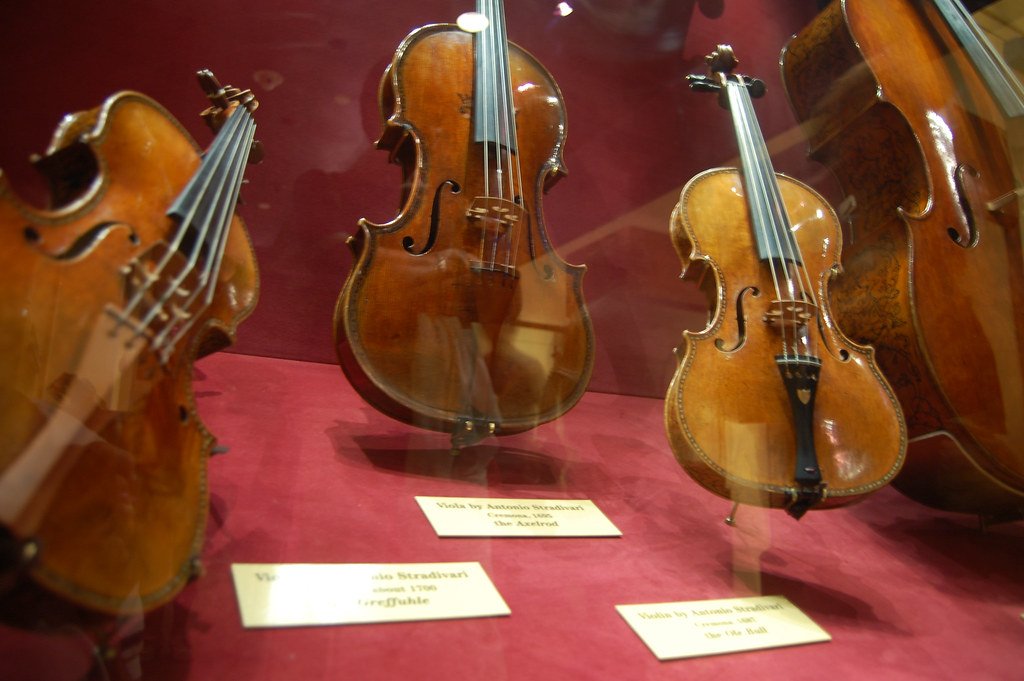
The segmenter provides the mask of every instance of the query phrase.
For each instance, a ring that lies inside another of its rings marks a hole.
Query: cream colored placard
[[[795,645],[832,640],[830,636],[782,595],[716,600],[616,606],[617,610],[659,660],[665,660]]]
[[[458,563],[345,564],[233,564],[231,568],[243,624],[245,628],[302,626],[449,619],[510,615],[510,610],[478,561]]]
[[[619,537],[622,533],[591,500],[508,499],[416,496],[416,500],[439,537],[469,537],[474,536],[517,537]]]

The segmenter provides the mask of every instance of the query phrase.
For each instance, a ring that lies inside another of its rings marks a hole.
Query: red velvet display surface
[[[376,413],[352,391],[337,366],[220,353],[197,364],[195,388],[200,413],[220,444],[231,449],[208,463],[211,507],[203,556],[206,572],[171,603],[128,625],[127,642],[107,668],[112,677],[166,681],[244,679],[248,681],[371,679],[463,680],[468,679],[749,679],[791,681],[826,679],[1021,679],[1024,644],[1024,524],[999,525],[982,534],[971,518],[930,510],[886,488],[851,508],[809,513],[798,522],[781,512],[741,506],[735,528],[723,523],[731,504],[696,485],[677,464],[665,440],[661,400],[590,393],[567,416],[522,435],[485,441],[453,458],[446,436],[407,426]],[[511,616],[446,621],[243,630],[230,574],[232,562],[374,563],[479,561],[511,609]],[[614,605],[727,598],[781,593],[832,635],[832,642],[659,663],[617,613]],[[413,499],[415,495],[593,500],[622,531],[622,538],[438,538]],[[80,680],[90,664],[87,640],[71,628],[59,635],[31,633],[0,627],[0,680]]]

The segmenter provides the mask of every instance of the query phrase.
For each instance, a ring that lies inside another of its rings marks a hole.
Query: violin
[[[836,288],[836,312],[854,338],[875,345],[879,363],[892,382],[905,410],[910,436],[906,465],[892,485],[907,496],[935,508],[977,515],[983,523],[1024,518],[1024,260],[1022,256],[1022,125],[1024,121],[1024,89],[970,15],[956,0],[846,0],[834,3],[792,39],[782,55],[782,73],[793,108],[810,142],[810,156],[833,170],[849,208],[845,226],[851,246],[843,254],[846,275]]]
[[[120,614],[144,611],[170,600],[198,571],[208,503],[206,464],[215,440],[200,420],[191,386],[193,361],[233,342],[237,325],[255,309],[259,279],[252,245],[235,208],[254,138],[256,101],[250,92],[221,86],[208,70],[197,74],[210,102],[202,117],[218,133],[205,153],[167,109],[139,92],[119,92],[94,109],[65,116],[45,153],[35,164],[49,184],[50,205],[42,210],[23,203],[0,176],[0,301],[0,498],[0,554],[13,557],[0,568],[6,585],[26,584],[96,613]]]
[[[401,212],[385,225],[360,219],[358,233],[348,241],[356,258],[336,305],[334,334],[340,365],[355,390],[375,408],[400,422],[451,434],[453,449],[489,436],[521,432],[561,416],[579,401],[591,377],[594,356],[592,324],[580,288],[585,267],[566,264],[552,248],[543,219],[541,193],[567,172],[561,158],[567,125],[562,95],[550,74],[532,55],[508,41],[501,0],[479,0],[476,12],[461,16],[460,25],[436,24],[416,29],[400,44],[382,79],[378,96],[384,128],[377,143],[403,171]]]
[[[751,101],[765,92],[762,81],[731,73],[738,63],[729,45],[720,45],[707,59],[709,74],[688,76],[692,90],[718,92],[721,105],[730,110],[740,151],[741,169],[722,168],[705,171],[687,182],[672,213],[671,238],[683,264],[683,278],[697,283],[709,301],[709,322],[701,332],[683,331],[683,344],[665,402],[666,432],[675,455],[688,474],[705,488],[734,502],[783,509],[796,519],[811,509],[827,509],[849,504],[886,485],[896,474],[905,458],[906,426],[894,392],[874,362],[872,349],[852,343],[839,329],[830,308],[830,286],[839,271],[840,228],[834,211],[819,194],[803,183],[774,171]]]

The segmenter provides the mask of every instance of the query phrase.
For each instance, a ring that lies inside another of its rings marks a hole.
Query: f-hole
[[[948,232],[952,240],[958,245],[964,248],[972,248],[977,246],[980,236],[973,211],[965,191],[964,175],[969,174],[976,179],[980,177],[980,173],[973,167],[967,164],[962,163],[957,166],[954,175],[954,181],[958,202],[965,217],[967,229],[966,237],[953,227],[948,227]]]
[[[433,200],[430,221],[430,227],[427,241],[423,248],[417,251],[415,248],[415,240],[410,236],[404,237],[402,241],[403,248],[409,253],[413,255],[422,255],[428,252],[433,246],[436,240],[439,228],[440,210],[440,204],[442,191],[446,185],[450,185],[450,194],[457,194],[461,192],[461,188],[458,183],[452,180],[446,180],[437,187]]]
[[[756,297],[760,295],[759,289],[752,287],[746,287],[739,292],[736,298],[736,316],[738,335],[736,342],[732,347],[726,349],[724,339],[718,338],[714,341],[716,349],[722,352],[729,353],[734,352],[744,345],[746,338],[746,324],[743,303],[744,296],[749,292],[751,296]]]

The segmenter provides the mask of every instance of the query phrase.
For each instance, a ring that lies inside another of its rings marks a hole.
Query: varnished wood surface
[[[749,504],[779,508],[792,504],[798,486],[794,482],[796,447],[794,416],[775,358],[782,346],[778,329],[762,321],[772,302],[774,287],[769,269],[756,255],[744,187],[736,169],[717,169],[700,174],[685,186],[672,218],[672,237],[688,278],[698,282],[709,296],[709,322],[703,331],[684,331],[679,364],[666,398],[666,426],[674,453],[694,480],[722,497]],[[901,411],[892,389],[876,367],[871,349],[852,344],[836,325],[827,306],[822,306],[817,322],[808,325],[808,333],[822,363],[814,406],[814,445],[825,489],[822,501],[812,508],[829,508],[851,503],[889,483],[902,464],[907,439]],[[819,195],[803,184],[779,174],[780,189],[817,299],[825,302],[839,263],[840,231],[835,215]]]
[[[840,324],[857,340],[875,345],[881,367],[893,383],[906,413],[911,437],[906,470],[893,484],[914,498],[941,508],[996,517],[1024,514],[1024,266],[1021,249],[1020,203],[1011,196],[996,209],[989,205],[1021,185],[1013,166],[1018,122],[1006,119],[931,2],[847,0],[834,3],[795,37],[783,53],[783,75],[791,101],[810,141],[810,155],[834,170],[850,208],[843,262],[846,274],[838,283],[834,299]]]
[[[357,256],[335,310],[335,335],[341,366],[358,391],[375,407],[396,418],[422,427],[451,432],[465,427],[493,429],[496,434],[518,432],[560,416],[577,402],[588,384],[593,364],[593,331],[580,288],[584,267],[565,264],[550,246],[543,220],[541,197],[544,187],[566,172],[560,158],[567,128],[560,91],[545,69],[524,51],[510,44],[511,79],[518,132],[517,158],[522,169],[523,228],[513,254],[514,276],[477,270],[480,230],[464,217],[474,198],[485,194],[485,181],[497,182],[483,172],[485,149],[472,139],[473,36],[443,24],[415,30],[400,46],[381,83],[380,100],[384,129],[377,147],[388,150],[404,171],[403,205],[396,219],[380,226],[364,219],[352,244]]]
[[[155,102],[137,93],[121,93],[108,98],[101,107],[66,120],[56,132],[43,165],[53,188],[54,206],[41,210],[24,203],[0,180],[0,299],[0,430],[0,476],[6,492],[26,490],[31,495],[5,528],[26,552],[20,570],[55,594],[88,608],[114,614],[133,613],[165,602],[180,590],[196,570],[207,514],[206,462],[214,439],[198,418],[191,384],[193,359],[233,341],[236,325],[254,309],[259,291],[252,245],[240,220],[234,217],[212,302],[164,363],[149,346],[150,335],[136,338],[108,312],[124,306],[128,292],[126,268],[166,242],[174,222],[164,214],[200,163],[199,147],[168,112]],[[13,470],[44,468],[42,479],[26,489]],[[52,453],[59,454],[54,463],[40,463]]]

